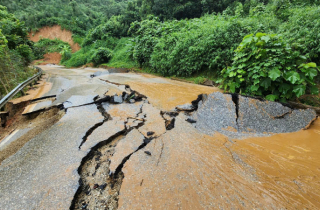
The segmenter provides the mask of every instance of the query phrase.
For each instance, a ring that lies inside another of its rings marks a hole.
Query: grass
[[[138,64],[131,59],[129,54],[128,52],[130,48],[129,41],[130,38],[121,38],[118,42],[116,46],[113,50],[113,56],[111,60],[106,64],[102,64],[102,65],[115,67],[118,68],[138,68]]]

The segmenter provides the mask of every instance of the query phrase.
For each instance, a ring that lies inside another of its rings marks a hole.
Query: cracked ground
[[[101,69],[65,69],[61,67],[43,66],[46,75],[41,83],[49,88],[39,88],[40,94],[34,94],[34,98],[42,97],[41,100],[30,101],[30,97],[13,101],[11,106],[18,110],[11,118],[20,123],[10,122],[7,127],[1,129],[0,154],[0,209],[255,209],[320,209],[320,123],[313,110],[296,110],[277,103],[260,101],[242,96],[233,96],[220,93],[218,88],[195,85],[143,74],[129,73],[117,73]]]

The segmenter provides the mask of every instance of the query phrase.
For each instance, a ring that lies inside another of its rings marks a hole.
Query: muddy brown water
[[[232,145],[231,149],[241,155],[244,161],[255,168],[260,181],[268,193],[275,197],[277,197],[286,203],[286,207],[290,209],[298,207],[301,208],[320,208],[320,122],[318,118],[308,129],[292,133],[278,134],[268,137],[251,138],[236,141],[236,143]]]

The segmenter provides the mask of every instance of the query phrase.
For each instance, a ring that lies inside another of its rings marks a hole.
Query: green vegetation
[[[61,63],[69,67],[75,67],[91,63],[95,65],[104,65],[116,67],[141,68],[146,71],[165,76],[184,77],[199,84],[207,78],[213,79],[228,91],[265,97],[270,100],[292,100],[306,94],[318,94],[317,86],[320,82],[317,65],[320,66],[320,8],[318,0],[214,0],[182,0],[178,1],[158,0],[119,0],[115,1],[89,0],[44,0],[40,1],[28,0],[16,1],[2,0],[1,4],[5,5],[22,20],[26,21],[26,25],[31,29],[58,24],[74,33],[74,40],[81,45],[82,49],[72,55],[69,47],[57,41],[51,45],[51,41],[43,40],[34,46],[36,57],[41,56],[41,51],[60,51],[63,56]]]
[[[0,96],[5,95],[9,92],[18,84],[34,74],[34,70],[27,67],[33,58],[32,49],[33,44],[27,38],[27,30],[23,23],[16,19],[14,15],[7,12],[6,8],[0,5]]]
[[[55,39],[53,40],[44,38],[35,43],[33,48],[34,52],[35,59],[42,59],[44,54],[49,53],[57,52],[61,53],[62,57],[62,61],[66,60],[70,58],[71,58],[71,48],[69,44],[69,43],[61,41],[60,39]]]
[[[253,95],[264,96],[269,100],[283,100],[290,99],[304,95],[307,91],[312,94],[320,94],[313,80],[318,74],[318,70],[315,63],[306,63],[307,57],[300,53],[302,47],[298,45],[292,45],[286,44],[280,36],[258,33],[254,36],[251,34],[246,36],[237,49],[232,66],[222,71],[225,79],[224,84],[225,89],[229,89],[232,93],[237,92]]]
[[[14,13],[20,20],[25,22],[29,29],[35,30],[45,26],[60,25],[64,28],[70,30],[74,33],[84,37],[88,30],[97,26],[103,22],[105,22],[112,16],[121,14],[126,9],[127,3],[126,1],[103,0],[72,0],[74,1],[66,0],[18,0],[20,1],[12,0],[1,0],[0,4],[6,6],[9,12]]]

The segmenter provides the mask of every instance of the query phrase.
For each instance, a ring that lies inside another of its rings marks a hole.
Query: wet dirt
[[[183,104],[189,103],[197,98],[198,94],[208,94],[218,90],[215,88],[208,87],[195,85],[187,83],[179,84],[169,84],[153,83],[148,85],[134,82],[129,82],[128,84],[132,89],[136,90],[142,94],[148,96],[149,101],[156,107],[163,110],[168,111],[173,110],[177,106]],[[174,83],[179,83],[181,82],[174,81]]]
[[[49,53],[45,54],[43,59],[33,61],[34,64],[42,65],[53,64],[59,64],[61,60],[62,56],[61,54],[57,52],[52,52],[54,53]]]
[[[125,85],[129,85],[131,89],[136,91],[148,97],[148,99],[152,105],[161,110],[168,111],[173,110],[176,106],[184,104],[190,103],[197,98],[199,94],[207,94],[221,90],[215,87],[211,87],[181,82],[159,77],[154,76],[146,74],[133,74],[131,73],[125,74],[119,73],[121,74],[115,74],[105,77],[107,80]]]
[[[29,37],[31,41],[37,42],[42,38],[54,39],[56,38],[60,39],[65,42],[68,42],[70,45],[73,53],[81,49],[78,43],[74,43],[71,31],[70,31],[63,29],[62,31],[61,26],[57,25],[50,27],[47,26],[40,29],[36,32],[31,32],[29,33]]]
[[[33,99],[38,98],[42,96],[51,90],[53,84],[47,81],[48,77],[48,75],[43,75],[41,79],[41,80],[38,81],[37,84],[30,88],[26,93],[26,95],[12,100],[10,102],[14,104],[20,103],[24,101],[28,101]]]
[[[116,177],[110,177],[109,174],[110,159],[115,151],[115,147],[117,144],[124,136],[120,135],[107,144],[91,152],[88,156],[87,160],[83,163],[79,172],[81,176],[81,186],[78,191],[72,204],[70,209],[117,209],[118,205],[118,197],[123,177],[123,173],[116,174]]]
[[[154,140],[142,150],[134,154],[123,167],[124,177],[120,192],[119,203],[119,209],[316,209],[320,208],[319,164],[320,158],[319,154],[320,122],[316,121],[311,129],[288,134],[278,134],[271,137],[264,137],[241,140],[230,140],[224,135],[217,133],[213,136],[202,135],[178,118],[175,128],[162,136]],[[152,155],[146,155],[144,151],[148,151]]]

